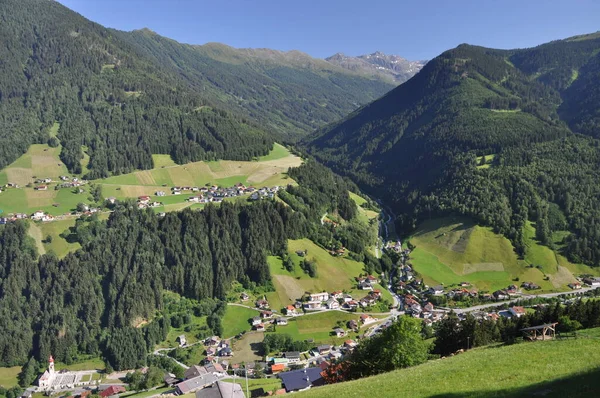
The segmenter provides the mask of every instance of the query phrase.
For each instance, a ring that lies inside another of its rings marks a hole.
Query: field
[[[56,362],[55,365],[56,370],[67,369],[71,371],[92,370],[104,370],[105,366],[104,361],[100,358],[95,357],[90,359],[81,360],[69,365],[60,362]]]
[[[251,329],[249,319],[260,314],[258,311],[244,307],[231,305],[228,305],[224,317],[222,318],[223,332],[223,338],[229,338],[234,336],[243,331],[247,331]]]
[[[477,166],[478,169],[486,169],[490,167],[493,163],[495,159],[496,154],[490,154],[485,156],[485,162],[484,164],[480,164],[484,156],[481,156],[476,158]]]
[[[15,366],[13,367],[0,367],[0,386],[5,388],[9,388],[18,384],[18,375],[21,371],[21,366]]]
[[[587,397],[596,396],[597,381],[600,374],[600,350],[597,350],[598,340],[581,338],[577,339],[518,344],[510,346],[475,349],[463,354],[441,360],[433,360],[419,366],[354,381],[312,389],[297,395],[302,398],[347,398],[367,396],[375,392],[382,397],[445,397],[449,398],[468,397],[513,397],[534,396],[557,397]],[[430,382],[414,382],[419,380],[427,380]]]
[[[284,269],[280,258],[272,257],[268,259],[271,273],[276,292],[267,294],[267,298],[270,302],[273,309],[278,310],[300,298],[307,292],[316,292],[342,290],[352,291],[356,287],[354,278],[363,272],[363,264],[343,257],[335,257],[308,239],[288,240],[288,252],[295,264],[295,269],[291,273]],[[316,261],[317,267],[317,278],[311,278],[301,269],[299,265],[302,258],[294,252],[308,250],[306,258]]]
[[[53,237],[51,243],[43,243],[39,242],[43,247],[46,253],[54,252],[60,259],[70,252],[77,250],[81,245],[77,242],[71,243],[59,236],[62,232],[75,225],[76,219],[72,218],[46,223],[37,224],[37,223],[30,222],[30,235],[32,230],[39,230],[41,238],[45,240],[49,236]]]
[[[28,151],[7,167],[0,171],[0,183],[12,182],[24,186],[32,181],[35,177],[40,178],[49,177],[55,179],[62,175],[68,175],[68,171],[66,167],[59,158],[61,147],[52,148],[45,144],[34,144],[29,147]]]
[[[153,155],[155,168],[111,177],[95,181],[103,186],[103,193],[105,197],[113,196],[117,198],[135,197],[143,195],[154,195],[156,191],[163,191],[169,194],[171,186],[203,186],[207,185],[232,186],[238,183],[248,185],[265,186],[286,185],[292,182],[287,176],[287,169],[298,166],[303,162],[300,158],[291,154],[285,147],[275,143],[274,148],[270,154],[253,161],[225,161],[195,162],[182,165],[176,165],[168,155]],[[174,197],[177,202],[182,203],[187,196],[183,194]],[[157,198],[158,201],[165,202],[167,197]]]
[[[530,222],[525,226],[524,234],[527,250],[523,261],[517,258],[510,241],[487,228],[478,226],[466,218],[451,217],[431,220],[422,224],[409,240],[416,246],[411,256],[415,270],[420,273],[428,285],[441,284],[450,285],[466,281],[483,291],[494,291],[514,283],[513,279],[518,277],[520,282],[529,281],[541,286],[541,291],[547,292],[566,290],[566,285],[575,279],[571,271],[584,271],[590,267],[570,264],[564,257],[556,254],[550,249],[537,243],[535,239],[535,228]],[[544,280],[547,275],[550,280]]]
[[[338,322],[342,323],[341,327],[347,329],[346,323],[350,320],[359,320],[360,315],[356,314],[339,311],[325,311],[307,315],[305,315],[289,319],[288,325],[282,326],[276,326],[275,333],[287,334],[296,340],[305,341],[303,340],[313,339],[316,345],[320,343],[338,344],[348,338],[353,338],[357,336],[353,335],[345,338],[340,338],[330,335]]]
[[[260,354],[259,346],[262,342],[264,338],[264,332],[250,332],[245,334],[241,339],[234,342],[232,348],[235,354],[235,363],[241,363],[255,361],[260,361],[264,358]]]

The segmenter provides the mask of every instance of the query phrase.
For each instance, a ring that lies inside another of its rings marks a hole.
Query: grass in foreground
[[[363,397],[375,393],[381,397],[500,397],[542,396],[549,397],[586,397],[595,396],[598,377],[600,377],[600,352],[597,348],[598,340],[582,338],[571,340],[526,343],[502,347],[490,347],[473,350],[455,357],[431,361],[419,366],[345,383],[316,388],[300,393],[298,397],[340,398]]]

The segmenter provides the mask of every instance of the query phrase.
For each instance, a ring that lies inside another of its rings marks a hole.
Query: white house
[[[509,310],[512,315],[518,318],[526,314],[526,310],[521,306],[514,306],[509,309]]]
[[[327,292],[324,292],[320,293],[314,293],[310,294],[310,301],[327,301],[329,298],[329,293]]]

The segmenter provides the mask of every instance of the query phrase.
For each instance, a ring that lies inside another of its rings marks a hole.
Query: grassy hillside
[[[524,230],[526,253],[523,260],[519,260],[509,240],[485,227],[478,226],[469,219],[458,217],[450,217],[425,221],[409,239],[416,247],[411,256],[414,267],[423,277],[429,285],[441,283],[449,285],[465,281],[469,282],[479,289],[491,291],[505,287],[513,283],[516,277],[520,282],[531,281],[541,286],[543,291],[567,290],[566,285],[574,280],[573,271],[578,275],[582,273],[596,273],[595,269],[586,266],[570,264],[566,259],[545,246],[540,245],[535,239],[535,227],[528,222]],[[544,280],[547,275],[550,279]]]
[[[276,292],[266,294],[273,308],[278,310],[300,298],[307,292],[315,292],[341,290],[353,291],[357,285],[354,278],[363,272],[363,264],[343,257],[335,257],[308,239],[290,240],[288,244],[289,255],[296,265],[294,271],[290,272],[283,268],[282,260],[277,257],[269,256],[269,266]],[[303,260],[295,251],[308,251],[306,258],[316,261],[317,267],[317,278],[311,278],[300,268],[299,263]],[[360,297],[365,296],[364,292]]]
[[[599,342],[597,338],[581,338],[572,340],[526,343],[503,347],[491,347],[476,349],[451,358],[431,361],[419,366],[350,382],[316,388],[297,394],[303,398],[340,398],[363,397],[375,393],[379,396],[408,397],[412,398],[425,397],[514,397],[533,396],[556,397],[589,397],[595,395],[597,380],[600,375],[600,352],[597,348]]]

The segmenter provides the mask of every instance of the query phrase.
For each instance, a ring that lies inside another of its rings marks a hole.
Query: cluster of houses
[[[157,201],[152,201],[150,196],[139,196],[137,200],[137,206],[139,209],[150,208],[158,207],[162,205],[162,203]],[[112,205],[115,201],[115,198],[109,198],[108,202],[109,201]]]

